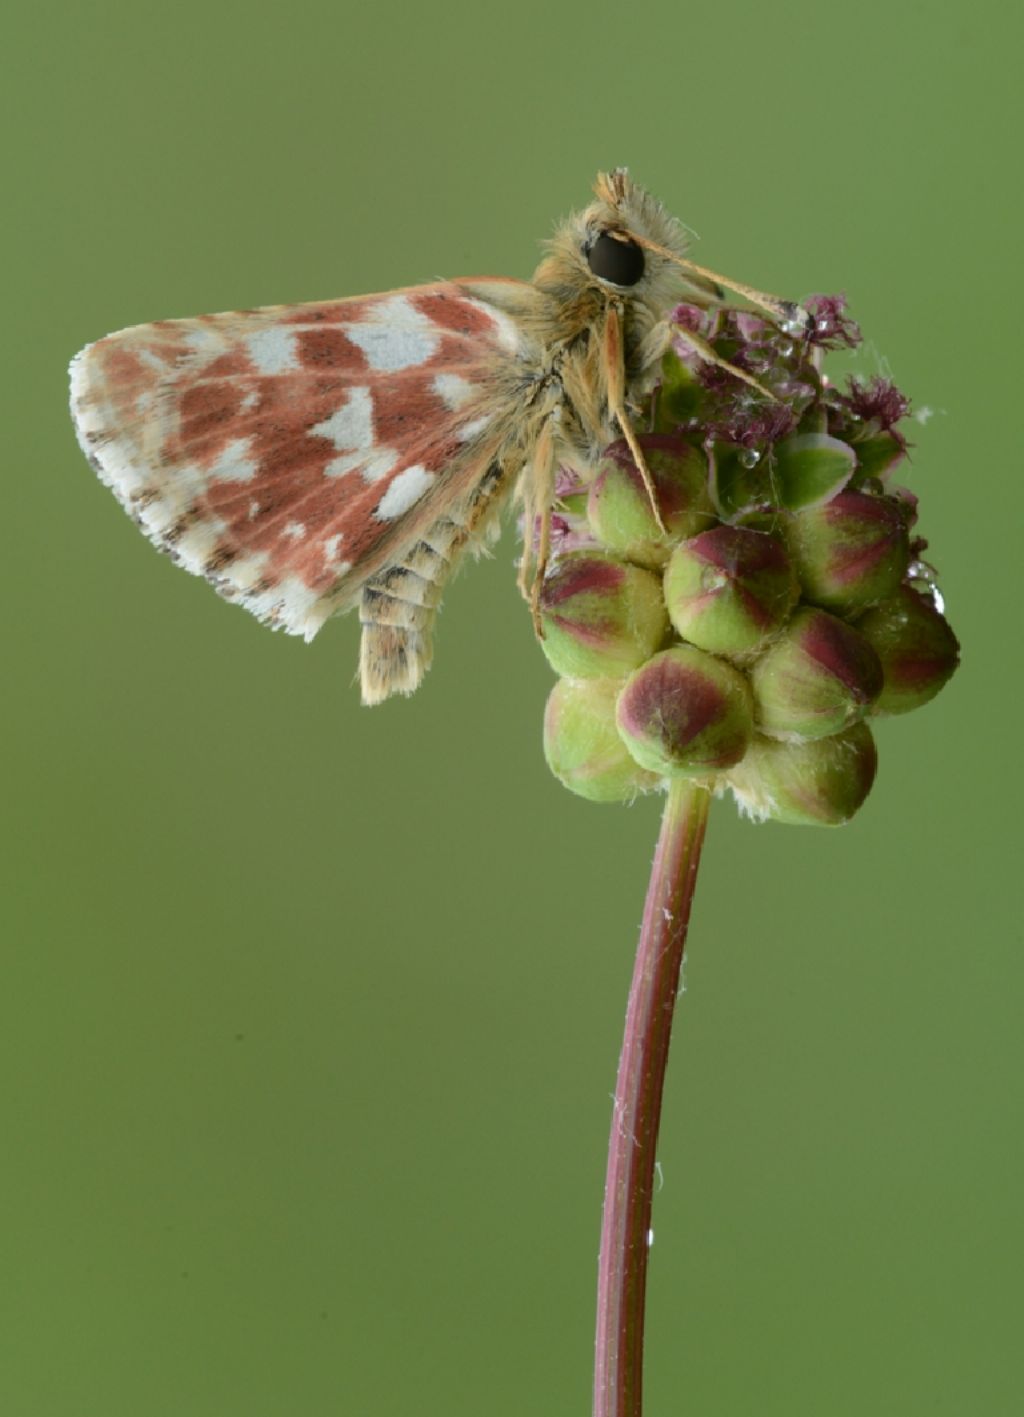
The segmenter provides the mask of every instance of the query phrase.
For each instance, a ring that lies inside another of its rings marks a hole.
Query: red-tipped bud
[[[674,436],[647,434],[638,439],[654,484],[665,533],[658,525],[647,488],[625,442],[616,443],[607,450],[588,494],[587,515],[594,536],[605,548],[646,566],[663,566],[672,545],[678,538],[689,536],[711,524],[713,516],[707,485],[708,473],[706,456],[702,450]]]
[[[906,585],[892,598],[868,611],[857,623],[857,628],[874,648],[882,664],[885,683],[873,709],[876,714],[901,714],[921,706],[934,697],[953,674],[959,659],[959,644],[949,624],[929,600]]]
[[[892,595],[905,574],[910,556],[906,509],[893,498],[846,490],[822,505],[798,512],[790,521],[786,540],[807,600],[844,614]]]
[[[758,736],[742,762],[728,774],[728,783],[742,811],[756,820],[773,820],[793,824],[836,826],[847,822],[861,806],[873,784],[877,763],[875,744],[867,725],[859,723],[839,734],[806,743],[785,742]]]
[[[751,668],[758,727],[765,733],[784,738],[814,739],[837,733],[864,716],[882,690],[882,669],[875,650],[857,630],[823,610],[807,607],[799,609],[777,639]]]
[[[773,534],[722,524],[682,543],[673,552],[664,575],[665,598],[672,623],[684,639],[709,652],[727,655],[744,655],[756,649],[783,624],[797,600],[799,588],[785,547]]]
[[[543,583],[540,601],[543,630],[542,649],[556,672],[574,678],[623,676],[648,658],[661,643],[669,627],[659,578],[651,572],[599,552],[580,551],[560,557]]]
[[[627,802],[658,784],[658,778],[642,769],[628,751],[616,727],[616,701],[622,684],[613,680],[558,680],[547,701],[544,723],[544,753],[550,769],[563,784],[576,794],[595,802]]]
[[[617,711],[618,730],[634,759],[644,768],[661,776],[680,775],[702,777],[737,763],[745,753],[753,732],[751,693],[746,679],[729,665],[695,648],[680,645],[656,655],[630,676],[619,695]]]

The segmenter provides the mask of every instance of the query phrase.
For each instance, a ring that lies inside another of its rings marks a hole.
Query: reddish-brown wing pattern
[[[100,475],[155,544],[271,625],[311,638],[330,614],[354,600],[364,580],[409,541],[410,515],[455,468],[479,459],[491,417],[487,382],[495,362],[515,354],[518,338],[515,325],[501,310],[450,282],[357,299],[269,308],[138,326],[87,346],[72,365],[72,408],[82,446]]]

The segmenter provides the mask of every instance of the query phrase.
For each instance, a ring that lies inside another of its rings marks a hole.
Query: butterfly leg
[[[557,465],[556,431],[560,410],[556,404],[544,418],[535,442],[532,459],[523,476],[522,493],[524,511],[523,532],[523,555],[519,566],[518,584],[520,591],[529,604],[535,632],[538,638],[544,638],[540,609],[540,596],[550,556],[552,519]]]
[[[712,364],[723,369],[755,389],[764,397],[774,402],[778,401],[777,396],[769,389],[752,375],[719,356],[710,343],[694,332],[684,326],[672,323],[671,328],[674,334],[694,351],[704,362]]]
[[[642,479],[659,529],[666,533],[652,477],[625,407],[625,383],[621,323],[618,310],[609,305],[606,316],[602,349],[605,383],[610,411],[621,429]]]
[[[555,478],[557,462],[553,432],[554,413],[544,424],[538,442],[534,463],[535,493],[540,509],[540,525],[536,561],[530,595],[531,615],[536,635],[542,639],[544,634],[540,613],[540,596],[550,556],[553,505],[555,493]]]

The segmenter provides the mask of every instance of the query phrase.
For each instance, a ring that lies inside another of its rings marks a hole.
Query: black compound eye
[[[606,232],[599,235],[586,253],[590,269],[595,276],[618,286],[628,287],[637,284],[643,276],[645,268],[644,254],[640,246],[627,238],[621,238]]]

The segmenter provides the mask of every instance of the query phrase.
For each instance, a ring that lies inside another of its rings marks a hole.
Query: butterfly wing
[[[84,348],[71,365],[72,413],[81,445],[100,476],[160,550],[271,625],[311,639],[330,614],[353,603],[368,578],[397,559],[442,505],[446,486],[457,474],[462,499],[489,467],[501,408],[495,399],[496,376],[524,354],[523,334],[512,311],[530,288],[519,282],[489,279],[465,283],[445,282],[356,299],[266,308],[136,326]]]

